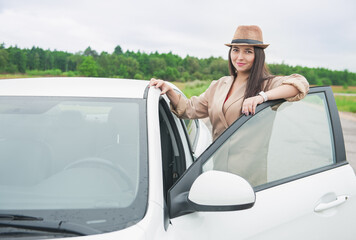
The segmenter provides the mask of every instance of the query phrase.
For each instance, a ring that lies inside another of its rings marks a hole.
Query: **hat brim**
[[[224,45],[229,47],[236,46],[252,46],[259,47],[264,49],[268,47],[271,44],[256,44],[240,43],[229,43]]]

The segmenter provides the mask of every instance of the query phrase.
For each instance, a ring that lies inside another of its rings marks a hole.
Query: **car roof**
[[[7,79],[0,79],[0,96],[60,96],[83,97],[100,97],[135,98],[144,98],[145,90],[149,82],[144,80],[121,79],[115,78],[100,78],[78,77],[48,77],[44,78],[29,78]]]

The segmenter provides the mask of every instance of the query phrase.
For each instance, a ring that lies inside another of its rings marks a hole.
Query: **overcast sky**
[[[104,51],[112,53],[116,45],[120,45],[123,50],[140,51],[150,53],[156,51],[162,53],[171,51],[183,57],[187,55],[203,58],[221,56],[226,59],[228,48],[223,44],[230,42],[238,25],[259,25],[262,29],[265,43],[272,44],[266,49],[267,63],[282,63],[312,67],[322,67],[334,70],[348,70],[356,73],[356,0],[256,0],[142,0],[31,0],[0,0],[0,43],[5,43],[5,47],[16,45],[21,48],[30,48],[34,46],[52,50],[60,50],[74,53],[79,51],[83,51],[89,46],[98,52]]]

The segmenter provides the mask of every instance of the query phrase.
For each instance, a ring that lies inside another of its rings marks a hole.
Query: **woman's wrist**
[[[179,99],[179,94],[175,92],[173,88],[170,87],[167,91],[166,94],[168,98],[169,98],[171,103],[174,106],[172,107],[176,107],[178,105]]]
[[[258,96],[262,97],[262,101],[264,102],[268,101],[268,98],[267,93],[263,92],[265,91],[260,91],[258,94]]]

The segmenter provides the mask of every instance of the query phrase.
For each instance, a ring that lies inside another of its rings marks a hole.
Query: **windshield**
[[[0,214],[13,214],[40,217],[46,220],[68,221],[88,226],[103,232],[118,230],[134,224],[144,217],[147,201],[147,147],[145,105],[145,100],[141,99],[81,98],[55,97],[0,97]]]

